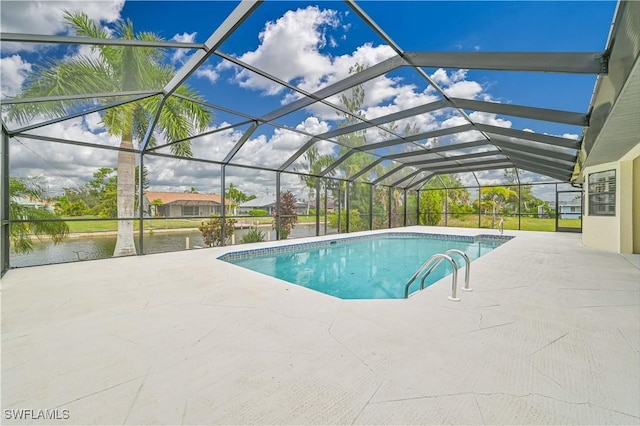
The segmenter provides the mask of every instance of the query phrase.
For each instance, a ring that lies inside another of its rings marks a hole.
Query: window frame
[[[197,205],[182,205],[182,216],[189,217],[199,217],[199,206]],[[194,211],[195,208],[195,213],[193,214],[187,213],[188,210]]]
[[[608,216],[606,217],[616,216],[616,198],[617,176],[616,169],[605,170],[588,174],[588,194],[589,210],[588,212],[590,216]]]

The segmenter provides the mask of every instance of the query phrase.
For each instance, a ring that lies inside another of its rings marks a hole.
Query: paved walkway
[[[581,247],[579,234],[508,232],[516,238],[472,263],[472,293],[461,293],[461,303],[447,301],[451,281],[446,278],[407,300],[341,300],[214,260],[224,249],[209,249],[12,270],[2,279],[2,420],[4,424],[436,424],[640,424],[640,271],[637,256],[622,256]],[[8,409],[55,409],[68,420],[21,422],[6,418]],[[434,232],[477,234],[479,230],[413,227]]]

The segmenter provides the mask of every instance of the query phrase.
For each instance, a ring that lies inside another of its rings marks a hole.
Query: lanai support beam
[[[424,149],[420,149],[413,151],[405,152],[394,154],[384,156],[385,159],[396,159],[429,154],[436,153],[452,151],[488,145],[489,147],[492,143],[484,139],[481,140],[461,143],[444,146],[439,146],[431,148],[424,147]]]
[[[228,164],[251,136],[255,131],[259,125],[255,120],[236,143],[232,149],[227,154],[223,160],[223,164]]]
[[[458,126],[431,131],[396,139],[365,145],[361,147],[362,150],[369,151],[381,148],[383,148],[409,142],[417,141],[421,139],[425,139],[460,133],[472,130],[476,130],[473,125],[469,124]]]
[[[156,41],[132,39],[108,38],[108,39],[77,36],[69,36],[36,34],[10,33],[2,32],[0,36],[3,42],[18,42],[31,43],[54,44],[60,44],[116,46],[150,48],[172,48],[195,49],[206,49],[205,45],[201,43],[193,43],[164,40]]]
[[[484,124],[476,124],[477,129],[488,133],[490,137],[493,135],[499,135],[546,144],[559,147],[574,149],[579,149],[580,141],[575,139],[571,139],[548,135],[501,127]]]
[[[368,172],[379,164],[383,161],[384,161],[384,158],[380,158],[375,161],[362,169],[357,173],[347,180],[351,182],[355,181],[358,178]]]
[[[451,162],[460,161],[460,160],[478,158],[493,156],[498,155],[504,155],[504,153],[498,150],[493,150],[491,151],[487,151],[479,152],[468,154],[452,156],[441,158],[415,161],[411,162],[405,162],[404,164],[408,166],[420,166],[430,164],[435,164]]]
[[[403,163],[379,177],[370,184],[375,185],[376,185],[381,182],[388,177],[394,174],[400,170],[406,167]]]
[[[498,135],[491,135],[491,143],[501,148],[509,151],[524,152],[556,159],[572,162],[576,162],[576,155],[558,151],[556,150],[541,148],[516,142],[506,137]]]
[[[606,74],[606,55],[601,52],[406,52],[405,54],[409,61],[419,67],[438,68],[473,69],[508,71],[544,72],[586,74]]]
[[[588,126],[589,122],[587,114],[550,109],[539,108],[509,104],[457,98],[450,99],[459,107],[463,109],[506,115],[531,119],[554,122],[578,126]]]
[[[324,177],[325,176],[329,173],[331,173],[337,167],[353,155],[357,153],[358,151],[352,149],[348,151],[344,154],[344,155],[336,160],[329,166],[325,169],[326,170],[321,171],[320,176]]]
[[[163,90],[166,96],[170,95],[188,79],[215,51],[260,5],[262,1],[257,1],[243,0],[227,17],[217,28],[205,43],[205,47],[192,55],[186,63],[165,86]]]
[[[449,105],[445,99],[404,110],[384,116],[369,120],[366,122],[358,123],[348,126],[330,131],[317,136],[324,139],[333,138],[342,135],[366,129],[372,126],[376,126],[399,120],[443,108]]]
[[[260,119],[269,122],[288,114],[308,106],[321,99],[325,99],[350,88],[358,85],[384,74],[406,64],[403,58],[399,56],[395,56],[361,71],[315,92],[309,97],[303,97],[265,115]]]
[[[9,134],[3,122],[1,128],[2,134],[0,144],[0,195],[0,254],[0,277],[8,270],[10,265],[9,260],[10,241],[9,206],[10,202],[9,183],[10,176],[9,169]]]

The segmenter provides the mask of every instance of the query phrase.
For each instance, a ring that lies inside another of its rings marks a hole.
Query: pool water
[[[499,240],[476,240],[471,237],[462,237],[458,239],[429,238],[424,236],[386,236],[382,235],[373,238],[353,241],[335,240],[322,246],[282,252],[270,252],[247,256],[245,251],[240,258],[222,256],[222,259],[239,266],[344,299],[391,299],[404,298],[405,284],[428,258],[437,253],[443,253],[450,249],[458,249],[464,251],[472,261],[492,250],[504,242]],[[427,286],[451,273],[453,268],[447,262],[443,262],[428,278],[425,282]],[[410,293],[419,289],[420,280],[416,280],[410,289]],[[460,256],[453,255],[460,268],[465,265]],[[464,274],[459,274],[459,286],[463,285]]]

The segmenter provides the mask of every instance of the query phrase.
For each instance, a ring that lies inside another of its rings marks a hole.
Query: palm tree
[[[317,147],[314,146],[308,149],[305,153],[303,159],[304,162],[301,168],[310,170],[308,175],[299,175],[299,178],[304,182],[308,189],[307,215],[309,215],[310,202],[315,193],[318,178],[315,176],[321,173],[324,169],[330,166],[335,160],[333,156],[328,154],[322,155],[319,154]],[[332,171],[328,173],[328,176],[332,176],[336,172]]]
[[[98,93],[113,93],[125,91],[163,88],[175,74],[175,68],[162,63],[164,55],[163,49],[102,45],[93,47],[92,55],[81,55],[54,61],[39,67],[26,79],[20,98]],[[120,138],[120,147],[130,151],[119,151],[117,167],[117,217],[130,219],[118,221],[118,232],[114,256],[119,256],[136,254],[133,233],[135,178],[135,158],[133,141],[140,142],[160,105],[160,96],[155,96],[108,109],[102,112],[102,120],[109,134]],[[171,96],[166,99],[155,128],[170,142],[183,141],[171,145],[172,153],[177,156],[190,157],[192,153],[189,139],[206,128],[211,118],[209,111],[201,107],[198,103]],[[118,23],[112,34],[82,13],[72,14],[65,11],[64,18],[79,36],[104,39],[117,38],[133,40],[160,41],[161,37],[149,32],[135,33],[132,22],[128,20]],[[83,100],[18,104],[10,110],[10,118],[22,122],[27,122],[39,115],[62,117],[84,105],[94,105],[95,99]],[[196,92],[183,84],[175,93],[197,100],[203,99]],[[150,147],[156,143],[153,135],[148,142]]]
[[[33,248],[33,235],[39,239],[46,236],[51,238],[56,244],[68,235],[69,229],[66,223],[61,221],[51,221],[51,219],[59,219],[58,215],[48,209],[35,205],[45,199],[46,189],[41,178],[34,177],[30,178],[9,178],[9,219],[14,220],[24,220],[25,222],[12,223],[10,227],[10,237],[15,253],[29,253]]]

